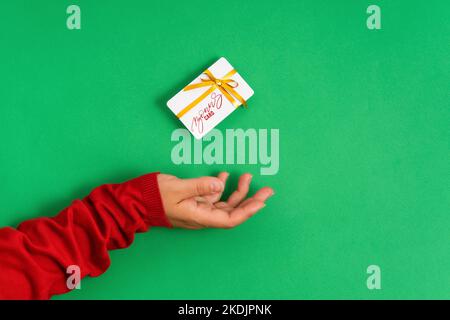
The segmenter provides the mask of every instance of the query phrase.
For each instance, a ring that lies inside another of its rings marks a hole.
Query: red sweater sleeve
[[[128,247],[133,241],[135,233],[147,231],[150,226],[171,226],[165,215],[157,182],[157,173],[151,173],[121,184],[107,184],[94,189],[89,196],[81,200],[76,200],[68,207],[52,218],[39,218],[23,222],[17,229],[8,227],[0,229],[0,299],[48,299],[53,295],[68,292],[66,281],[70,274],[66,273],[68,265],[79,265],[81,277],[101,275],[110,265],[108,250]]]

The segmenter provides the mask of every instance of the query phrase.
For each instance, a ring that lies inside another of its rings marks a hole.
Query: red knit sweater
[[[121,184],[110,184],[101,186],[93,190],[90,195],[82,200],[76,200],[68,207],[52,218],[38,218],[21,223],[17,229],[8,227],[0,229],[0,299],[48,299],[53,295],[70,291],[65,282],[70,274],[66,273],[68,265],[79,265],[81,277],[101,275],[110,265],[108,250],[128,247],[133,241],[135,232],[146,232],[150,226],[171,226],[165,215],[157,182],[157,173],[151,173]]]

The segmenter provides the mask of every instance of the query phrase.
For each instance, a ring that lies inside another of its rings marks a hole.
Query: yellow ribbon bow
[[[236,72],[234,69],[227,73],[223,78],[220,79],[216,78],[208,69],[203,72],[208,78],[207,79],[201,78],[202,82],[188,85],[182,91],[186,91],[209,86],[210,88],[193,101],[176,115],[180,118],[216,89],[219,89],[228,100],[236,107],[238,107],[238,103],[236,99],[240,101],[247,108],[247,102],[234,90],[239,84],[234,80],[230,79]]]

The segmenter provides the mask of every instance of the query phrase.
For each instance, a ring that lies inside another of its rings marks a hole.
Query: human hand
[[[268,187],[264,187],[259,190],[251,197],[246,198],[252,177],[250,174],[243,174],[239,179],[237,190],[232,193],[227,201],[220,201],[229,174],[225,172],[221,172],[217,177],[203,177],[192,179],[180,179],[172,175],[160,174],[157,177],[163,204],[167,217],[173,226],[188,229],[200,229],[209,227],[214,228],[231,228],[241,224],[255,214],[265,206],[265,201],[274,194],[273,190]]]

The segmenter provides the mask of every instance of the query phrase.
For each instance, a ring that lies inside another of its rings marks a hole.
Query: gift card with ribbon
[[[196,139],[200,139],[204,136],[216,126],[238,107],[242,105],[247,106],[246,102],[254,93],[250,87],[226,59],[222,57],[167,102],[167,105],[193,135]]]

